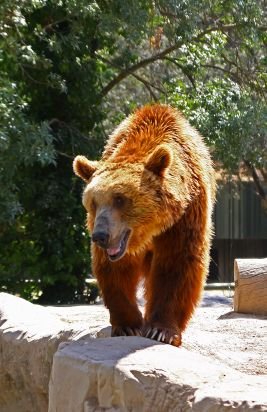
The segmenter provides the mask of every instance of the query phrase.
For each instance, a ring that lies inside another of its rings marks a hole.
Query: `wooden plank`
[[[267,315],[267,258],[262,259],[235,259],[234,264],[234,277],[235,283],[234,306],[234,310],[237,312],[254,314]]]

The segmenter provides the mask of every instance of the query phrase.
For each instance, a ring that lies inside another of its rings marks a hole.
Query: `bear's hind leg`
[[[141,336],[143,321],[142,315],[138,308],[136,300],[136,293],[138,282],[140,278],[140,273],[137,259],[130,256],[125,256],[117,262],[110,262],[104,251],[93,244],[93,269],[94,273],[97,278],[102,294],[104,302],[110,313],[110,320],[112,327],[112,336]]]

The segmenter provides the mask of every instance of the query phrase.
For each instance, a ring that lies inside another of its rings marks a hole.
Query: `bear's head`
[[[136,254],[149,244],[154,236],[158,235],[170,225],[170,208],[168,204],[170,198],[164,177],[168,170],[172,160],[171,151],[162,144],[150,154],[144,162],[136,163],[127,163],[127,158],[115,163],[107,161],[89,161],[85,156],[77,156],[73,164],[74,172],[87,183],[83,195],[83,204],[88,213],[87,220],[88,229],[91,233],[92,241],[105,250],[111,261],[116,261],[123,257],[125,253]]]

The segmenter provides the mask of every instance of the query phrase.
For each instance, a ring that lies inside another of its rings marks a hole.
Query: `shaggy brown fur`
[[[215,195],[215,179],[209,152],[197,131],[189,125],[181,113],[170,107],[162,105],[143,106],[121,124],[110,137],[103,153],[102,159],[98,162],[89,161],[83,156],[77,156],[74,161],[74,172],[87,183],[83,197],[83,203],[87,211],[87,226],[92,235],[92,251],[93,271],[97,278],[103,295],[104,301],[109,310],[113,336],[128,335],[141,335],[177,346],[181,344],[181,333],[185,328],[200,297],[208,269],[210,241],[212,229],[211,216]],[[136,299],[136,290],[140,278],[144,278],[146,303],[144,320],[137,306]]]

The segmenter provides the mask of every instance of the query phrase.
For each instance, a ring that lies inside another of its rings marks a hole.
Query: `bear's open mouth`
[[[131,232],[129,229],[123,233],[119,243],[119,246],[114,248],[107,248],[107,253],[110,260],[113,261],[119,260],[125,253],[127,247],[129,236]]]

